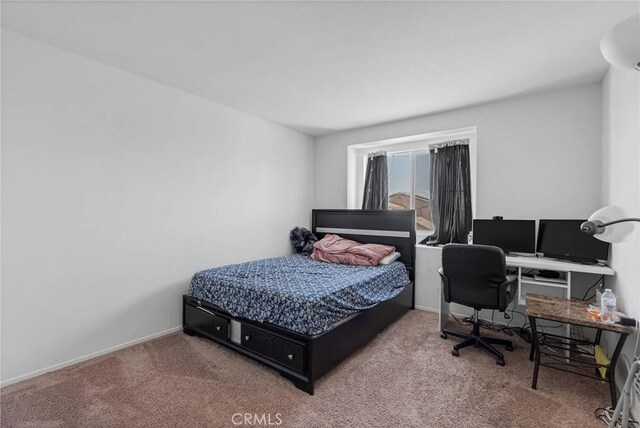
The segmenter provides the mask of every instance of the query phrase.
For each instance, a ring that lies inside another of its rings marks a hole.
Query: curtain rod
[[[386,156],[387,154],[387,152],[385,151],[378,151],[376,152],[368,153],[368,158],[371,158],[379,156]]]
[[[452,146],[463,145],[469,145],[470,143],[470,139],[466,138],[467,139],[460,139],[441,142],[432,144],[428,146],[430,150],[446,147]]]

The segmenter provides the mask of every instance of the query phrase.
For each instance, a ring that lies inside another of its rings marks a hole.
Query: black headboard
[[[312,211],[312,231],[320,240],[326,233],[332,233],[348,239],[363,243],[375,243],[394,246],[401,255],[400,261],[404,263],[412,280],[414,279],[416,234],[415,225],[415,210],[373,210],[317,209]]]

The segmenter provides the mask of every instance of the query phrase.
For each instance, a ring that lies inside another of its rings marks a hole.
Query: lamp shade
[[[628,222],[621,223],[618,223],[604,227],[598,227],[598,230],[595,232],[594,237],[600,240],[611,243],[622,242],[633,232],[634,228],[633,224]],[[625,218],[626,216],[622,208],[615,206],[608,206],[600,209],[595,212],[589,217],[588,222],[596,225],[600,224],[604,224]]]
[[[608,31],[602,40],[600,45],[603,56],[610,64],[621,68],[634,70],[634,68],[640,70],[640,12],[637,12],[632,15]]]

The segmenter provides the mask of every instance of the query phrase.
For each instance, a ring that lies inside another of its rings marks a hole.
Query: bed
[[[188,295],[224,309],[235,317],[242,317],[263,323],[267,323],[303,334],[314,336],[328,331],[345,318],[396,296],[410,282],[404,264],[397,262],[383,266],[359,266],[329,263],[314,260],[307,256],[297,254],[289,256],[266,259],[205,270],[194,274]]]
[[[415,211],[329,210],[312,210],[312,230],[320,239],[329,232],[364,243],[377,243],[395,246],[401,255],[399,260],[387,266],[369,267],[329,264],[299,255],[275,258],[205,270],[194,275],[188,294],[183,297],[183,329],[186,334],[203,336],[245,355],[276,370],[305,392],[314,394],[314,382],[414,306]]]

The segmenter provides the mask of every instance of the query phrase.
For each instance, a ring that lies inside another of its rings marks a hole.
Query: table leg
[[[533,338],[531,339],[530,352],[529,359],[530,361],[534,361],[535,344],[534,343]]]
[[[537,382],[539,369],[540,359],[540,347],[536,325],[536,318],[529,315],[529,322],[531,327],[532,333],[532,337],[535,354],[534,369],[532,381],[532,389],[537,389]]]
[[[610,389],[611,399],[612,403],[612,407],[615,408],[617,404],[617,396],[615,380],[615,368],[628,334],[620,334],[620,336],[609,365],[608,374],[608,378]]]
[[[445,302],[441,284],[440,296],[439,315],[439,330],[442,332],[445,328],[445,327],[449,320],[449,303]]]

